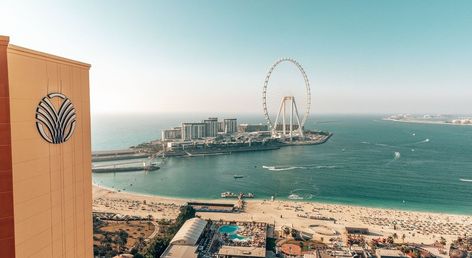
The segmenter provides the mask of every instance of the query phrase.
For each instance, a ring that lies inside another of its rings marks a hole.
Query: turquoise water
[[[312,201],[413,210],[443,212],[465,214],[472,214],[472,182],[463,181],[459,179],[472,179],[472,126],[433,125],[401,123],[381,120],[381,116],[316,116],[307,122],[307,127],[326,130],[335,134],[326,144],[315,146],[300,146],[288,147],[273,151],[202,157],[184,158],[170,158],[163,164],[161,169],[150,173],[136,172],[113,174],[93,174],[94,183],[138,193],[178,197],[207,199],[218,198],[221,192],[253,192],[257,198],[269,198],[273,196],[280,199],[286,199],[291,194],[296,194],[308,201]],[[92,124],[93,146],[94,150],[103,149],[122,148],[159,137],[160,129],[178,124],[179,117],[171,117],[164,119],[146,116],[133,118],[119,117],[94,119]],[[262,117],[240,117],[241,122],[263,122]],[[234,179],[233,174],[246,175],[241,179]],[[112,127],[120,123],[119,129]],[[127,121],[124,125],[118,121]]]
[[[224,225],[219,228],[219,232],[222,233],[226,233],[230,239],[235,240],[245,240],[246,238],[237,234],[238,229],[239,231],[239,226],[233,225]]]

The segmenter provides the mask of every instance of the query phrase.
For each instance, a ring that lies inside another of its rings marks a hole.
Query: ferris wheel
[[[287,131],[291,141],[294,134],[296,134],[303,137],[303,127],[309,116],[311,104],[311,94],[309,80],[302,66],[295,60],[291,58],[281,58],[274,63],[270,68],[266,76],[263,88],[262,101],[263,99],[263,110],[266,121],[273,136],[287,136]],[[302,119],[300,120],[298,109],[295,100],[294,96],[287,96],[283,97],[280,106],[275,122],[272,122],[268,111],[267,100],[267,90],[270,78],[274,70],[279,64],[284,62],[288,62],[295,65],[300,72],[304,80],[306,91],[306,96],[305,100],[306,108]],[[285,115],[288,107],[289,109],[289,124],[286,123]],[[282,130],[279,130],[279,119],[282,115]],[[294,125],[294,117],[298,121]]]

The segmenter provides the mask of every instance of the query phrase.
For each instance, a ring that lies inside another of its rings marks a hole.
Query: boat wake
[[[431,142],[429,138],[427,138],[421,141],[406,144],[402,144],[397,146],[381,143],[372,143],[365,141],[359,142],[362,144],[380,146],[378,147],[395,148],[409,148],[414,146],[415,145],[427,143]]]
[[[390,145],[382,143],[371,143],[366,141],[362,141],[361,144],[372,145],[378,146],[381,147],[393,148],[397,148],[397,146]]]
[[[263,166],[261,167],[270,171],[285,171],[299,169],[333,169],[337,168],[337,166],[331,165],[307,165],[303,166]]]
[[[472,179],[466,179],[460,178],[459,180],[463,182],[472,182]]]
[[[427,139],[414,143],[417,144],[426,143],[430,142],[430,140],[428,137]]]
[[[309,200],[315,197],[316,195],[317,194],[313,193],[308,189],[296,189],[292,190],[287,198],[293,200]]]

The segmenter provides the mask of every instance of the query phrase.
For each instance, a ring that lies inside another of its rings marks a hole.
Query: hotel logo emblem
[[[42,98],[37,107],[36,112],[36,126],[39,133],[43,139],[52,144],[59,144],[67,141],[73,134],[76,124],[76,111],[71,101],[64,95],[60,93],[51,93]],[[57,103],[55,99],[59,99],[58,110],[53,102]]]

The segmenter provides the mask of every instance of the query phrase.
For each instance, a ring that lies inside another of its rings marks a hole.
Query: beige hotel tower
[[[90,65],[9,44],[9,37],[0,36],[0,258],[50,257],[65,257],[84,258],[93,256],[92,231],[92,213],[91,155],[89,80]]]

